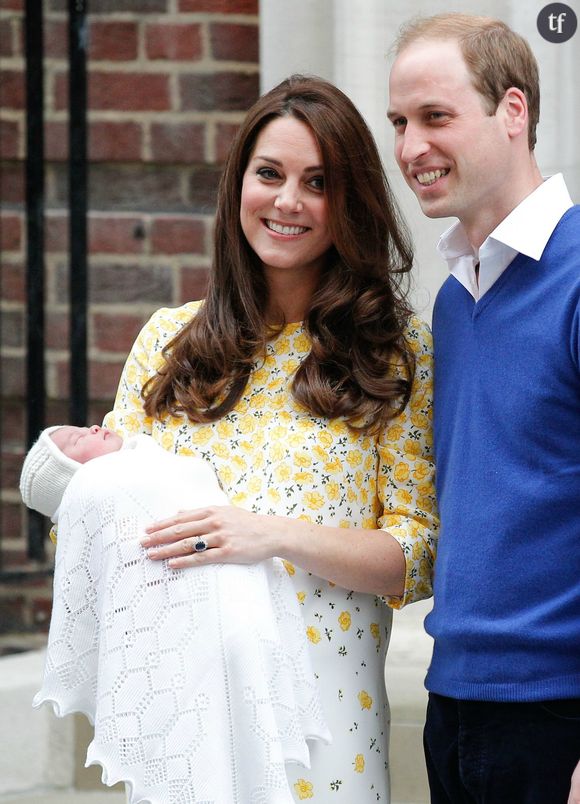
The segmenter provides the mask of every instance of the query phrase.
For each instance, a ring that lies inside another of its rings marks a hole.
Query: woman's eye
[[[257,174],[262,178],[269,180],[278,178],[278,173],[272,168],[266,167],[262,167],[257,170]]]
[[[309,185],[314,189],[321,192],[324,191],[324,176],[317,176],[310,178]]]

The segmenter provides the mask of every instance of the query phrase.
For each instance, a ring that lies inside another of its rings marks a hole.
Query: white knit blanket
[[[126,442],[123,450],[85,463],[70,483],[59,510],[53,605],[43,684],[34,699],[34,707],[50,700],[59,717],[80,710],[94,723],[94,738],[88,749],[86,765],[101,763],[104,784],[127,783],[131,804],[290,804],[293,800],[286,777],[285,762],[297,762],[309,767],[308,738],[330,742],[309,657],[303,620],[291,581],[278,559],[255,565],[215,565],[176,571],[147,558],[139,542],[146,524],[185,508],[227,503],[210,466],[200,459],[170,455],[145,436]]]

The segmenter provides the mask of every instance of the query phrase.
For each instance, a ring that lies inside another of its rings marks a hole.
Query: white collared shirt
[[[468,291],[477,302],[490,289],[519,252],[535,260],[539,260],[548,241],[562,216],[573,204],[561,172],[547,179],[518,205],[490,234],[477,251],[472,247],[462,224],[458,221],[442,234],[437,245],[437,250],[447,262],[450,272]],[[475,268],[479,261],[479,272],[477,277]]]

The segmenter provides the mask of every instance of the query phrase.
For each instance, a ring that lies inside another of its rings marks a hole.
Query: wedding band
[[[208,547],[207,543],[204,539],[200,538],[195,542],[194,547],[194,551],[197,552],[201,552],[205,551]]]

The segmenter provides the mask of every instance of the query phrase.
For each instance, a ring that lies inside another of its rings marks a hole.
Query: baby
[[[269,803],[290,804],[293,800],[286,778],[285,763],[294,761],[309,767],[308,739],[331,740],[321,710],[309,657],[304,625],[292,584],[279,559],[250,566],[212,564],[179,571],[149,559],[139,542],[146,526],[183,508],[229,504],[210,465],[200,458],[170,454],[146,434],[125,440],[114,432],[95,425],[88,427],[59,426],[45,429],[23,463],[20,487],[24,502],[58,524],[53,605],[43,685],[33,705],[51,701],[58,716],[82,710],[94,724],[95,733],[87,754],[87,764],[101,763],[104,783],[126,782],[130,803],[171,804],[182,800],[251,801],[262,794]],[[196,549],[207,549],[202,538]]]
[[[87,427],[79,427],[63,425],[45,428],[26,456],[20,477],[20,490],[23,501],[27,506],[54,520],[64,493],[68,484],[81,465],[92,459],[122,449],[123,439],[114,431],[94,425]]]

